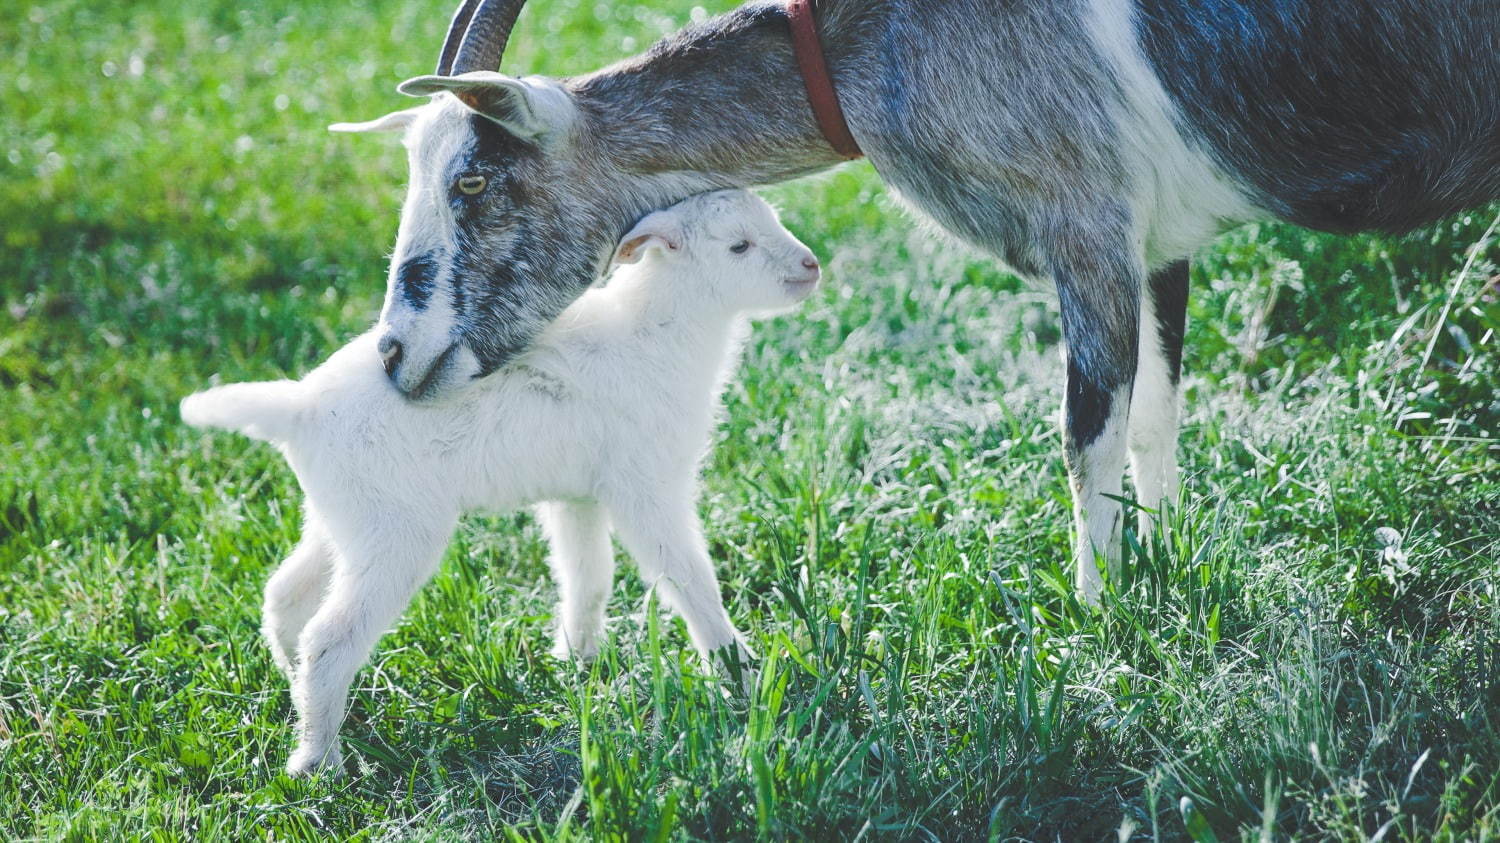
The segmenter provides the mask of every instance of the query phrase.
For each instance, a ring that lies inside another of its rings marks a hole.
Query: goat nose
[[[819,270],[820,264],[816,257],[808,255],[802,259],[802,264],[804,268],[811,270]]]
[[[394,378],[403,355],[403,345],[393,335],[387,334],[380,339],[377,348],[382,358],[384,369],[389,377]]]

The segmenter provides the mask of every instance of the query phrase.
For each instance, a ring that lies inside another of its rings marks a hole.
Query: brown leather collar
[[[812,7],[812,0],[788,0],[786,9],[790,20],[794,53],[799,66],[813,112],[823,134],[834,150],[847,159],[857,159],[864,155],[850,132],[829,74]]]

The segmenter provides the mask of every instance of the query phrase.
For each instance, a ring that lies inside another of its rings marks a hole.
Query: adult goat
[[[1178,386],[1190,254],[1228,226],[1268,216],[1327,231],[1402,231],[1500,197],[1500,3],[1495,0],[1236,0],[821,0],[817,12],[823,52],[852,136],[884,179],[916,210],[1025,275],[1052,279],[1058,292],[1067,355],[1063,440],[1075,499],[1077,588],[1093,602],[1102,586],[1095,553],[1117,558],[1122,511],[1118,498],[1129,453],[1139,502],[1151,508],[1175,495]],[[406,129],[412,170],[383,314],[385,366],[396,385],[414,400],[431,399],[496,370],[599,276],[618,237],[646,212],[706,189],[784,181],[842,161],[819,128],[794,53],[786,6],[758,1],[669,37],[641,56],[575,79],[508,78],[495,70],[523,0],[467,0],[455,16],[435,75],[408,80],[399,89],[431,103],[342,130]]]

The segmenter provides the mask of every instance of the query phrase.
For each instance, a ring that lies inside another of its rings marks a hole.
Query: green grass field
[[[813,839],[1500,839],[1500,245],[1485,209],[1403,239],[1337,239],[1272,225],[1230,233],[1195,263],[1183,444],[1185,502],[1158,534],[1132,537],[1130,564],[1103,614],[1083,610],[1070,595],[1068,494],[1054,422],[1061,395],[1056,312],[1049,296],[913,226],[864,163],[765,193],[829,267],[827,286],[803,312],[758,328],[708,468],[702,509],[732,615],[765,660],[751,701],[728,700],[698,667],[678,620],[645,611],[643,590],[627,566],[611,601],[612,646],[591,671],[549,658],[551,595],[539,530],[525,514],[466,519],[441,570],[359,676],[344,731],[349,777],[295,782],[279,772],[291,745],[289,698],[258,634],[259,587],[299,533],[299,497],[292,474],[269,448],[183,428],[176,401],[211,382],[299,375],[366,326],[378,311],[405,173],[400,147],[388,139],[327,135],[322,126],[406,106],[393,85],[430,68],[449,10],[436,2],[110,4],[44,0],[0,13],[0,702],[0,838],[190,840],[254,838]],[[510,53],[510,71],[580,73],[627,54],[699,14],[686,0],[634,5],[534,0]],[[1388,525],[1405,536],[1406,560],[1382,558],[1374,530]]]

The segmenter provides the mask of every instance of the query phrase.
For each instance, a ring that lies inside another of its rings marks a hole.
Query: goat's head
[[[381,317],[381,352],[392,381],[409,399],[424,400],[447,394],[503,365],[605,270],[619,231],[619,203],[589,144],[580,107],[560,82],[540,77],[512,78],[494,71],[522,0],[468,0],[455,17],[435,75],[414,78],[400,85],[402,93],[432,97],[427,104],[360,124],[335,124],[334,131],[402,131],[409,155],[410,178]]]
[[[647,268],[667,276],[656,283],[678,283],[684,296],[710,300],[730,312],[761,316],[788,312],[816,289],[821,270],[814,253],[781,224],[773,208],[753,193],[738,189],[702,193],[645,216],[623,237],[615,253],[615,263],[630,264],[646,261]]]

